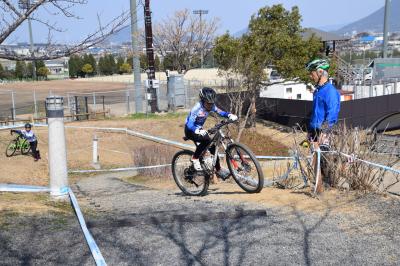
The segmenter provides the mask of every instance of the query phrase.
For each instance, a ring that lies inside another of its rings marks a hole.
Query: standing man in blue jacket
[[[315,82],[315,90],[313,93],[313,107],[308,132],[309,141],[314,142],[314,148],[321,148],[321,150],[329,150],[329,143],[328,134],[331,130],[333,126],[337,123],[340,110],[340,95],[339,93],[332,83],[329,82],[329,77],[328,72],[330,65],[328,60],[318,58],[309,62],[306,67],[310,74],[310,78]],[[322,177],[331,184],[331,182],[325,157],[321,158],[321,166],[318,170],[317,163],[317,156],[313,158],[314,172],[315,176],[320,176],[321,178],[317,178],[316,182],[316,192],[320,194],[323,190],[322,182]]]
[[[322,143],[323,139],[322,133],[328,133],[337,122],[340,109],[340,95],[339,93],[332,83],[329,82],[329,78],[328,71],[330,67],[329,61],[325,59],[318,59],[318,58],[309,62],[306,67],[310,74],[310,78],[315,82],[315,90],[313,94],[313,106],[310,123],[308,129],[310,141]]]

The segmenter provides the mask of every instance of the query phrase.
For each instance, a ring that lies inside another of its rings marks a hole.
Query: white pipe
[[[68,199],[68,178],[67,165],[66,144],[64,124],[63,98],[58,96],[53,96],[46,99],[48,123],[49,153],[49,162],[50,184],[50,193],[53,198],[64,200]]]
[[[98,164],[98,139],[96,135],[94,135],[93,142],[93,155],[92,160],[93,164]]]

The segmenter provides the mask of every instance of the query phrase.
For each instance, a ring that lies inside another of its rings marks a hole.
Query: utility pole
[[[32,58],[34,55],[34,49],[33,38],[31,21],[30,17],[27,18],[28,22],[28,24],[30,43],[30,51]],[[29,0],[19,0],[19,6],[21,9],[28,10],[31,8],[31,1]],[[36,61],[32,60],[32,64],[33,68],[32,76],[33,80],[36,80],[36,67],[35,62]]]
[[[382,51],[383,58],[387,58],[388,39],[389,24],[389,20],[391,8],[391,0],[386,0],[385,5],[384,25],[384,30],[383,34],[384,36],[383,49],[383,53]]]
[[[139,35],[137,21],[137,4],[136,0],[130,0],[131,22],[131,34],[132,42],[133,62],[132,62],[134,78],[135,98],[135,109],[136,113],[142,113],[142,93],[141,80],[140,63],[140,59],[138,43],[138,39]]]
[[[34,54],[34,50],[33,37],[32,31],[31,20],[28,16],[29,33],[30,37],[30,49],[31,55],[33,58]],[[36,61],[32,60],[32,76],[33,80],[36,80],[36,67],[35,62]]]
[[[192,14],[199,15],[200,21],[200,32],[201,50],[201,68],[203,68],[204,60],[204,48],[202,40],[203,38],[203,28],[202,19],[202,15],[204,15],[208,14],[209,11],[207,10],[194,10]]]
[[[157,88],[158,84],[156,84],[155,79],[155,70],[154,53],[153,40],[152,25],[150,5],[150,0],[145,0],[144,13],[145,25],[146,47],[146,52],[148,64],[148,69],[146,70],[148,77],[149,82],[148,83],[148,93],[150,96],[149,102],[150,101],[151,112],[154,113],[158,111],[157,94]]]

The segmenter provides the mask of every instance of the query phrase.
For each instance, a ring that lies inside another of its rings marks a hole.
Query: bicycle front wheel
[[[209,179],[205,174],[200,174],[194,169],[192,164],[191,159],[194,153],[188,150],[182,150],[175,154],[172,161],[172,172],[174,180],[177,185],[184,194],[191,196],[201,196],[206,195],[209,184]]]
[[[12,140],[12,142],[11,140],[8,146],[7,145],[6,151],[5,153],[7,157],[10,157],[14,155],[17,149],[17,144],[16,140]]]
[[[258,193],[262,190],[264,183],[264,178],[263,174],[262,169],[256,157],[250,149],[246,146],[242,144],[238,143],[233,143],[227,146],[226,152],[227,156],[226,155],[227,164],[232,175],[237,184],[245,191],[249,193]]]
[[[31,148],[29,143],[25,138],[21,144],[21,154],[25,155],[29,153],[27,152],[29,152]]]

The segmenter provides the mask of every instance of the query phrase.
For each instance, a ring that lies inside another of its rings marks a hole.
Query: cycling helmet
[[[329,60],[325,59],[316,58],[307,63],[306,66],[307,71],[312,72],[310,71],[314,71],[318,69],[322,69],[326,71],[330,68]]]
[[[215,103],[216,99],[216,93],[214,89],[207,87],[205,87],[201,89],[199,93],[199,98],[200,96],[201,101],[211,103]]]
[[[31,129],[32,127],[30,123],[26,123],[24,127],[27,129],[27,128]]]

